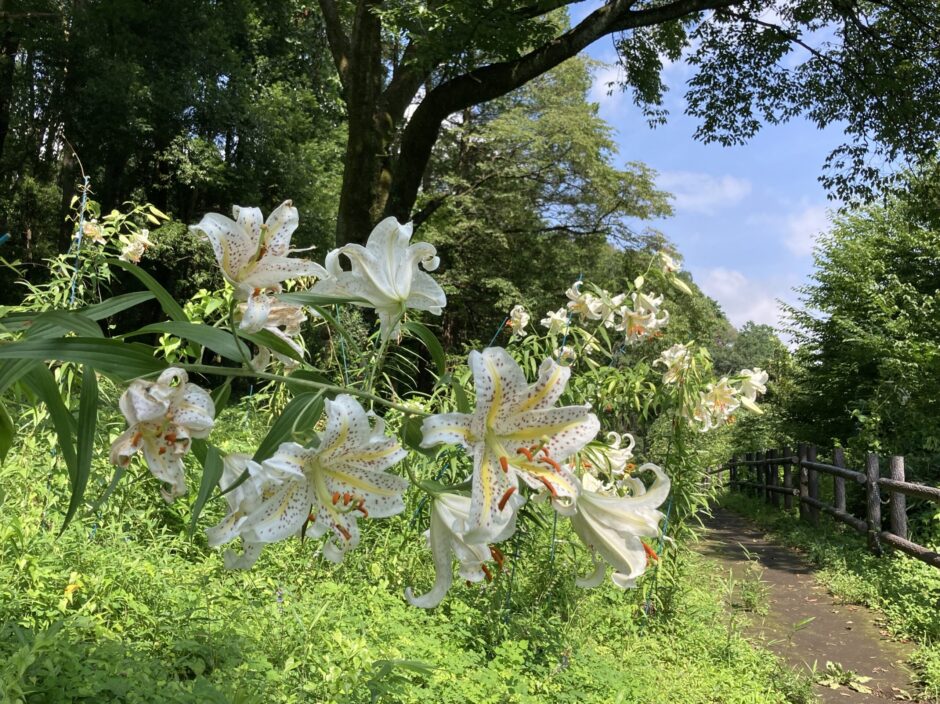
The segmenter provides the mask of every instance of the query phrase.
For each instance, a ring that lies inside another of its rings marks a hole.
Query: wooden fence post
[[[845,479],[837,475],[833,475],[833,480],[834,502],[836,510],[846,512],[846,502]],[[838,467],[845,468],[844,450],[840,447],[836,447],[833,453],[833,465]]]
[[[893,490],[890,495],[890,531],[901,538],[908,539],[906,508],[906,498],[904,494]],[[905,481],[904,456],[891,456],[889,466],[889,475],[891,480]]]
[[[868,453],[866,460],[866,478],[867,512],[866,520],[868,533],[868,543],[871,550],[880,555],[881,551],[879,536],[881,529],[881,516],[880,493],[878,481],[880,473],[878,455],[874,453]]]
[[[750,471],[753,465],[747,464],[744,465],[746,479],[750,481]],[[745,463],[748,463],[753,460],[754,453],[745,453]],[[745,491],[745,495],[750,495],[757,490],[753,487],[748,487]]]
[[[815,501],[819,501],[819,472],[814,469],[810,468],[807,470],[808,490],[808,496]],[[809,506],[809,515],[810,521],[813,526],[818,526],[820,512],[818,506]],[[806,459],[811,462],[817,462],[817,449],[815,445],[810,445],[807,450],[806,455]]]
[[[760,488],[758,490],[758,498],[763,499],[766,503],[767,495],[770,493],[766,490],[767,482],[767,478],[764,461],[764,452],[755,452],[755,460],[759,463],[755,465],[755,471],[758,483],[760,484]]]
[[[808,494],[808,476],[806,468],[802,466],[802,462],[807,459],[807,447],[805,443],[799,443],[798,456],[797,475],[799,478],[799,516],[801,520],[807,520],[808,514],[808,506],[803,500]]]
[[[776,462],[776,458],[778,454],[776,450],[768,450],[767,455],[768,467],[767,465],[768,484],[771,489],[768,495],[768,502],[775,507],[779,507],[779,492],[773,491],[779,483],[778,470],[778,466]]]
[[[736,464],[737,460],[737,456],[732,454],[729,466],[730,482],[731,491],[734,491],[736,489],[737,477],[737,468]]]
[[[787,447],[783,447],[783,456],[788,460],[783,469],[783,486],[788,489],[793,489],[793,467],[789,460],[793,453],[791,449]],[[793,505],[793,497],[791,493],[784,494],[784,505],[785,509],[792,509]]]

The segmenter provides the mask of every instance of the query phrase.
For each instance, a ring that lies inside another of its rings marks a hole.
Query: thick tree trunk
[[[15,57],[19,47],[19,40],[8,29],[0,39],[0,159],[2,159],[5,142],[9,127],[9,120],[13,97],[13,86],[15,63]]]

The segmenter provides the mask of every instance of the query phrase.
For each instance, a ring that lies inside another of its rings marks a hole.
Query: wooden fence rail
[[[940,554],[908,540],[906,496],[940,503],[940,488],[905,481],[904,457],[892,456],[889,461],[886,476],[881,476],[881,460],[874,452],[867,455],[864,471],[846,468],[842,448],[834,450],[831,464],[818,460],[816,446],[801,444],[795,455],[787,448],[745,454],[743,459],[733,456],[727,464],[708,472],[709,480],[728,472],[728,485],[732,491],[741,491],[779,507],[792,508],[796,499],[801,519],[818,526],[820,512],[844,523],[867,538],[870,549],[881,555],[883,545],[889,545],[919,560],[940,568]],[[856,516],[846,508],[846,483],[859,486],[864,495],[865,516]],[[820,495],[822,474],[832,478],[832,505],[823,500]],[[888,528],[884,530],[881,511],[883,494],[887,496],[888,510]]]

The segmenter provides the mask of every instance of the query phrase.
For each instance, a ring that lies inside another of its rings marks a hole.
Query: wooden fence
[[[730,489],[742,491],[765,500],[768,504],[790,508],[797,502],[800,518],[816,526],[822,511],[867,536],[869,548],[880,555],[883,545],[892,546],[919,560],[940,568],[940,554],[908,540],[906,496],[940,503],[940,488],[905,481],[904,457],[892,456],[888,461],[887,476],[882,476],[881,463],[878,454],[867,454],[864,471],[846,468],[842,448],[834,449],[831,464],[818,461],[815,445],[800,445],[795,456],[787,449],[748,453],[741,460],[734,455],[728,464],[708,472],[710,480],[727,472]],[[854,516],[846,507],[846,484],[858,484],[865,494],[865,517]],[[820,482],[822,474],[832,479],[832,504],[821,501]],[[888,507],[888,530],[883,529],[882,505],[884,497]]]

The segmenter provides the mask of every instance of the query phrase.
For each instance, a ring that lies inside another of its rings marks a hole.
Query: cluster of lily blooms
[[[473,461],[470,493],[425,488],[431,495],[430,524],[427,536],[436,572],[434,586],[422,596],[406,590],[408,602],[427,609],[440,603],[452,582],[454,555],[462,578],[475,583],[489,576],[488,561],[503,562],[495,545],[513,535],[520,507],[527,501],[545,501],[570,524],[592,554],[595,567],[591,575],[577,581],[582,586],[599,586],[611,566],[613,583],[628,588],[646,568],[649,551],[641,539],[658,537],[663,514],[658,509],[670,491],[670,480],[658,466],[646,463],[637,470],[655,476],[650,487],[631,475],[633,439],[611,432],[606,443],[593,442],[601,424],[589,405],[558,406],[572,370],[552,359],[545,359],[533,384],[505,348],[493,347],[469,353],[476,403],[472,412],[431,414],[422,421],[422,446],[459,445]],[[351,393],[327,401],[316,448],[287,441],[260,464],[244,453],[226,455],[220,485],[230,509],[221,523],[207,530],[209,545],[220,546],[240,537],[243,551],[225,550],[225,567],[247,569],[254,564],[265,545],[298,535],[321,539],[323,557],[337,563],[360,542],[359,520],[392,516],[403,511],[408,479],[388,471],[408,455],[396,438],[386,434],[384,421],[359,403]],[[394,337],[407,308],[441,314],[447,297],[429,274],[439,263],[433,245],[411,242],[412,228],[389,217],[374,229],[365,245],[350,244],[328,253],[323,265],[291,256],[290,240],[298,221],[297,211],[288,200],[263,220],[259,209],[235,207],[232,218],[209,213],[192,230],[208,237],[224,275],[242,302],[240,327],[250,331],[268,329],[290,341],[299,331],[304,309],[276,299],[284,280],[317,276],[312,292],[346,299],[376,310],[384,341]],[[186,492],[183,460],[194,438],[207,438],[214,424],[215,409],[209,392],[190,382],[184,369],[168,368],[155,380],[135,379],[119,400],[129,428],[112,443],[111,461],[124,467],[140,451],[154,476],[164,483],[163,497],[169,502]],[[595,297],[574,286],[568,291],[571,311],[637,337],[664,324],[669,315],[658,310],[662,299],[634,293],[632,307],[623,306],[624,297]],[[715,413],[728,407],[720,381],[707,402]],[[251,366],[266,367],[272,353],[259,352]],[[663,362],[676,379],[681,361]]]

